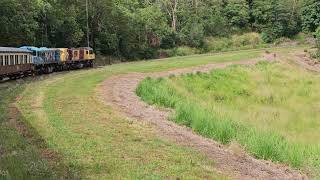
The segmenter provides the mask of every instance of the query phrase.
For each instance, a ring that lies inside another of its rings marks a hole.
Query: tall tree
[[[226,18],[228,19],[228,24],[229,22],[230,26],[235,28],[236,29],[246,29],[248,26],[250,18],[249,5],[247,1],[245,0],[228,0],[224,10]]]
[[[320,25],[320,1],[316,0],[306,0],[306,1],[302,10],[302,16],[303,28],[305,31],[314,32]]]
[[[0,7],[0,22],[1,26],[0,31],[0,44],[3,46],[20,46],[24,44],[34,44],[36,40],[35,34],[38,26],[38,22],[35,19],[39,10],[37,0],[19,1],[21,0],[2,0]]]

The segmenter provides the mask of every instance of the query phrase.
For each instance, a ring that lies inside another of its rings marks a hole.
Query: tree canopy
[[[100,53],[132,59],[141,58],[152,58],[160,48],[164,49],[179,46],[202,47],[205,37],[212,36],[228,36],[236,33],[253,32],[261,33],[263,40],[267,42],[272,42],[279,37],[291,37],[302,31],[315,32],[320,24],[320,2],[316,0],[200,0],[89,0],[89,23],[90,45]],[[85,0],[2,0],[0,8],[0,46],[13,46],[30,45],[52,47],[69,47],[86,46],[86,36],[87,28]]]

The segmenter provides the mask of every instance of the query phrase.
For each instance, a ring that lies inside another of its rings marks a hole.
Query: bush
[[[205,43],[205,48],[207,52],[213,52],[239,50],[252,49],[262,47],[267,47],[268,45],[263,42],[262,39],[258,33],[245,33],[247,34],[238,35],[234,35],[230,37],[215,38],[213,37],[206,38]]]
[[[297,35],[293,37],[293,40],[297,42],[300,45],[315,45],[315,40],[314,36],[310,33],[301,33],[297,34]]]
[[[320,26],[319,26],[316,31],[315,33],[316,41],[316,45],[318,49],[319,52],[320,50]]]
[[[315,59],[320,60],[320,50],[315,50],[317,51],[310,51],[309,54],[312,59]]]
[[[319,26],[316,31],[314,35],[315,35],[316,40],[316,44],[317,50],[314,52],[310,52],[311,59],[312,58],[320,60],[320,26]]]
[[[274,36],[266,32],[262,32],[261,35],[261,40],[262,38],[263,42],[267,43],[270,43],[274,41],[276,39],[273,37]]]
[[[161,58],[171,57],[178,56],[187,56],[197,54],[201,53],[200,52],[198,49],[185,46],[180,46],[182,47],[179,47],[171,49],[160,49],[158,52],[158,57]]]

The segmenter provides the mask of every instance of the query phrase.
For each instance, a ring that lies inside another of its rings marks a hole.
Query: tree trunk
[[[177,8],[178,0],[173,0],[172,11],[172,26],[173,32],[176,32],[176,24],[177,18],[176,14]]]

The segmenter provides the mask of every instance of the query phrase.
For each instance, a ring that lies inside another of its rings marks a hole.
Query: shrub
[[[317,50],[314,52],[310,52],[310,55],[312,58],[320,60],[320,26],[319,26],[316,31],[314,35],[315,35],[316,40],[316,44]]]
[[[158,51],[158,57],[163,58],[167,57],[182,56],[187,56],[197,54],[201,53],[200,52],[198,49],[185,46],[180,46],[182,47],[179,47],[171,49],[162,49]]]
[[[314,36],[310,33],[301,33],[297,34],[297,35],[293,37],[293,40],[297,42],[298,44],[303,45],[311,45],[309,44],[313,45],[315,44],[315,40]]]
[[[309,51],[309,54],[312,59],[317,59],[319,62],[320,56],[320,50],[315,50],[317,51]]]
[[[206,38],[205,43],[205,45],[206,51],[211,52],[227,51],[234,50],[240,50],[251,49],[261,47],[266,47],[267,45],[262,40],[262,39],[258,33],[245,33],[247,34],[238,35],[234,35],[230,37],[224,37],[220,38],[210,37]]]
[[[318,49],[319,52],[320,50],[320,26],[319,26],[316,31],[315,33],[316,41],[316,45]]]
[[[262,32],[261,35],[261,40],[262,38],[263,42],[268,43],[270,43],[274,41],[275,39],[272,35],[266,32]]]

